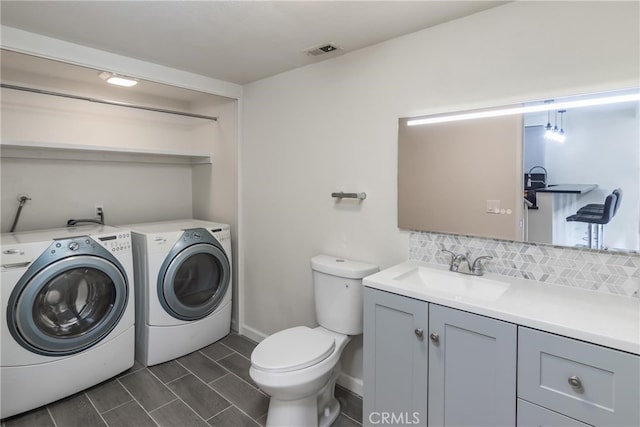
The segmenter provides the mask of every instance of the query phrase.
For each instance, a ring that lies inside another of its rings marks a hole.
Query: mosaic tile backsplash
[[[464,236],[412,231],[410,237],[409,259],[434,264],[449,264],[450,256],[440,250],[446,249],[456,253],[469,253],[474,258],[483,255],[489,255],[494,258],[486,263],[486,271],[498,274],[540,281],[547,283],[580,288],[629,297],[640,298],[640,255],[600,251],[576,248],[561,247]]]

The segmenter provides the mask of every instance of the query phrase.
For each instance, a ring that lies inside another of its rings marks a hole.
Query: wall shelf
[[[4,140],[0,141],[0,158],[42,159],[67,160],[94,161],[119,162],[156,163],[183,164],[212,164],[211,154],[205,153],[191,153],[176,151],[121,147],[111,147],[31,141]]]

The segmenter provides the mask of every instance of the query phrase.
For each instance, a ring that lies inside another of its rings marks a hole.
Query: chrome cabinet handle
[[[431,341],[435,344],[439,344],[439,334],[435,333],[431,333],[430,336]]]
[[[416,328],[414,331],[415,335],[421,340],[423,337],[424,333],[423,329],[419,328]]]
[[[583,387],[582,382],[580,378],[574,375],[568,378],[568,382],[571,386],[572,387],[576,389],[582,389]]]

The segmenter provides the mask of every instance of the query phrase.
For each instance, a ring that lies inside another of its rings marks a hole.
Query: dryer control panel
[[[224,228],[210,229],[209,230],[214,237],[220,242],[222,243],[227,242],[231,239],[229,227],[224,227]]]

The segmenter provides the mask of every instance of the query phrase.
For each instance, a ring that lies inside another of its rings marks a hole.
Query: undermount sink
[[[509,288],[510,284],[482,277],[448,271],[444,271],[427,267],[419,266],[392,278],[406,285],[414,286],[440,293],[448,294],[454,297],[493,301],[497,299]]]

